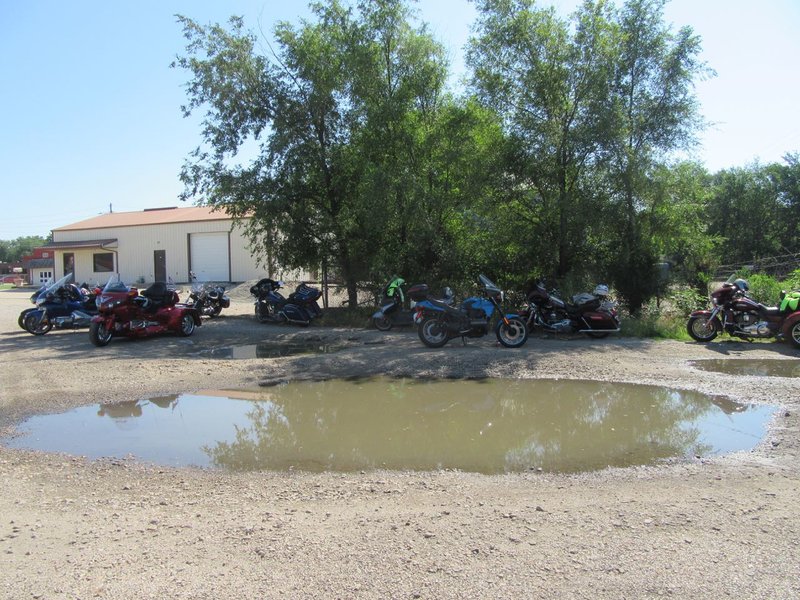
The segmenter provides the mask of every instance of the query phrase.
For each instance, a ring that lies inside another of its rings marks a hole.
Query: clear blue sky
[[[223,22],[232,14],[243,15],[249,28],[270,32],[276,20],[296,21],[308,13],[303,0],[0,0],[0,239],[49,234],[49,230],[109,211],[128,211],[179,205],[179,171],[185,157],[199,142],[198,120],[182,118],[180,107],[186,99],[183,87],[188,75],[168,65],[183,50],[183,37],[173,15],[181,13],[202,23]],[[719,75],[696,86],[704,117],[715,124],[701,137],[702,147],[694,156],[712,171],[760,162],[780,161],[785,152],[800,152],[800,0],[673,0],[667,5],[666,19],[676,27],[689,24],[703,39],[703,58]],[[418,5],[421,18],[429,23],[435,36],[449,49],[454,72],[464,74],[462,50],[476,12],[468,0],[422,0]],[[577,5],[577,0],[556,0],[555,4],[566,14]]]

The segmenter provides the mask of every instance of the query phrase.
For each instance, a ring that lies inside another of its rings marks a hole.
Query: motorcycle
[[[404,279],[400,277],[395,277],[389,282],[384,290],[383,297],[383,301],[380,308],[372,316],[372,321],[375,327],[381,331],[388,331],[394,326],[404,326],[413,325],[415,312],[414,307],[414,303],[412,300],[410,309],[405,309],[405,300],[402,287],[405,283]]]
[[[593,338],[600,339],[620,331],[620,321],[615,303],[609,299],[609,287],[603,284],[597,285],[591,294],[583,293],[573,296],[571,303],[563,301],[555,290],[548,292],[542,282],[537,282],[527,296],[527,307],[520,313],[530,330],[537,328],[549,333],[584,333]]]
[[[321,291],[302,282],[287,299],[278,291],[284,287],[284,282],[264,278],[250,288],[250,293],[256,297],[255,304],[255,315],[258,321],[264,323],[294,323],[304,327],[309,325],[312,320],[322,315],[322,311],[317,302],[321,295]]]
[[[692,338],[699,342],[709,342],[725,331],[731,336],[749,340],[769,338],[788,339],[794,347],[800,348],[800,310],[798,310],[798,299],[800,295],[796,292],[781,292],[781,306],[769,307],[759,303],[747,295],[750,286],[746,280],[739,278],[732,281],[728,280],[710,294],[712,310],[700,310],[692,312],[687,322],[687,331]]]
[[[32,299],[37,307],[33,309],[26,309],[20,316],[23,328],[33,335],[44,335],[54,328],[59,329],[73,329],[89,326],[92,317],[97,313],[95,297],[99,290],[90,291],[84,288],[79,288],[68,281],[73,277],[70,273],[36,293]]]
[[[197,283],[193,285],[186,304],[196,309],[201,316],[207,316],[213,318],[219,316],[223,308],[230,308],[230,298],[225,292],[225,286],[214,284],[199,284]]]
[[[156,282],[140,293],[137,288],[127,286],[114,275],[103,289],[98,299],[98,308],[99,314],[92,318],[89,331],[90,340],[95,346],[102,347],[107,345],[115,335],[136,338],[146,337],[167,332],[175,332],[182,336],[190,336],[201,323],[200,313],[193,307],[178,303],[178,293],[168,288],[164,282]]]
[[[45,284],[39,288],[31,295],[30,300],[34,307],[24,309],[20,314],[18,318],[18,324],[20,328],[27,331],[24,322],[26,316],[30,313],[36,310],[35,306],[38,298],[45,292],[49,285]]]
[[[465,344],[467,337],[475,338],[485,336],[491,331],[495,313],[499,315],[494,330],[498,341],[505,347],[516,348],[522,346],[527,340],[528,330],[524,320],[517,314],[501,314],[501,304],[504,298],[503,292],[490,280],[485,275],[479,275],[479,281],[483,288],[484,297],[469,297],[457,308],[443,301],[427,296],[416,306],[419,338],[427,347],[438,348],[443,346],[450,340],[460,336]]]

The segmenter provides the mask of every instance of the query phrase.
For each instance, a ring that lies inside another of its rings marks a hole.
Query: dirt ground
[[[413,331],[389,332],[260,325],[252,318],[250,298],[241,292],[220,319],[205,322],[190,339],[167,336],[140,341],[114,339],[106,349],[92,347],[86,330],[55,332],[37,338],[17,328],[16,315],[29,305],[29,291],[0,291],[0,435],[9,436],[22,418],[90,404],[209,389],[245,387],[292,378],[381,374],[442,377],[569,378],[654,384],[726,395],[738,401],[781,405],[764,440],[755,450],[727,456],[576,475],[531,472],[492,476],[460,472],[248,473],[143,466],[131,460],[101,460],[0,448],[0,597],[9,599],[168,598],[206,599],[279,598],[760,598],[800,598],[799,391],[798,379],[726,375],[695,370],[687,361],[708,358],[751,358],[800,360],[800,354],[784,343],[750,344],[725,340],[709,344],[633,339],[549,339],[533,336],[522,350],[501,349],[489,337],[436,350],[424,348]],[[200,349],[310,336],[349,344],[337,353],[271,359],[215,360],[196,356]]]

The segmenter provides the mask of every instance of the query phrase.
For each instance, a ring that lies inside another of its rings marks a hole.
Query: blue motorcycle
[[[484,297],[468,297],[457,308],[441,300],[426,296],[416,305],[417,313],[414,320],[418,323],[418,335],[425,345],[432,348],[440,348],[450,340],[459,337],[465,342],[467,337],[474,338],[485,336],[494,328],[497,339],[504,347],[515,348],[523,346],[529,337],[526,322],[517,314],[502,314],[501,305],[505,295],[490,279],[480,274],[479,281],[483,288]]]
[[[24,315],[19,315],[24,329],[34,335],[44,335],[54,328],[61,329],[72,329],[89,326],[92,318],[97,312],[94,293],[87,293],[68,281],[73,277],[71,272],[48,286],[44,290],[37,292],[35,300],[36,309],[24,311]]]
[[[298,287],[287,299],[278,291],[285,286],[283,282],[265,278],[251,287],[250,292],[256,297],[255,304],[255,315],[259,322],[266,323],[293,323],[303,326],[308,326],[312,320],[322,315],[322,311],[317,302],[322,293],[317,289],[302,283]]]

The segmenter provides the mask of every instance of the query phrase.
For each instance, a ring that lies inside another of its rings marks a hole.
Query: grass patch
[[[650,314],[637,317],[623,318],[621,326],[621,335],[628,337],[668,339],[687,341],[691,341],[686,328],[687,319],[669,315]]]

